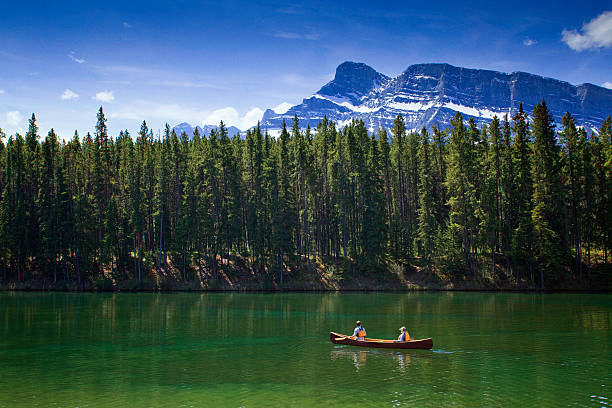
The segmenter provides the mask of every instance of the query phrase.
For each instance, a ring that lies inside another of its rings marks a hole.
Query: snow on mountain
[[[291,103],[284,102],[280,104],[273,108],[273,111],[278,114],[283,114],[287,112],[293,105],[289,104]]]
[[[562,81],[522,72],[504,73],[495,71],[463,68],[441,63],[411,65],[399,76],[392,78],[379,73],[363,63],[345,62],[337,67],[334,79],[325,85],[315,94],[284,111],[276,108],[266,110],[261,121],[262,128],[272,131],[280,129],[283,119],[289,123],[297,114],[301,125],[315,127],[324,116],[342,126],[352,119],[362,119],[372,132],[380,127],[391,128],[397,114],[403,114],[408,129],[417,130],[424,126],[430,128],[436,123],[442,128],[447,127],[457,111],[467,120],[473,117],[478,124],[487,123],[495,116],[502,118],[507,114],[510,118],[517,111],[519,103],[523,103],[524,110],[528,113],[544,98],[557,123],[567,110],[576,118],[577,124],[590,130],[597,129],[608,115],[612,114],[612,90],[590,84],[573,85]]]

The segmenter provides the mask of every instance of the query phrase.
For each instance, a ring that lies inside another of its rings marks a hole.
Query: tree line
[[[496,118],[480,127],[457,112],[449,128],[408,132],[403,117],[398,115],[389,134],[383,127],[373,134],[357,119],[341,129],[325,118],[314,128],[301,129],[297,117],[274,138],[258,126],[231,139],[223,123],[209,134],[178,135],[168,127],[157,137],[144,121],[137,136],[122,130],[116,138],[109,137],[103,108],[99,109],[94,133],[61,142],[52,128],[42,141],[33,114],[25,137],[17,133],[7,138],[0,130],[0,264],[3,282],[43,279],[85,282],[103,278],[149,280],[155,275],[176,274],[176,279],[188,281],[205,271],[209,278],[217,279],[221,270],[245,260],[254,273],[278,284],[312,273],[317,264],[355,274],[384,275],[392,264],[418,264],[423,272],[442,271],[452,277],[471,275],[500,265],[510,271],[518,286],[551,287],[561,280],[587,281],[593,264],[608,263],[611,248],[612,122],[609,116],[598,131],[587,134],[567,112],[558,130],[544,100],[535,107],[530,118],[521,105],[514,117]]]

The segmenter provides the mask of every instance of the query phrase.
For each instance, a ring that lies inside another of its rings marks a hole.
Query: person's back
[[[354,330],[353,337],[356,337],[357,340],[364,340],[366,336],[366,332],[361,323],[361,321],[357,321],[356,324],[357,327]]]

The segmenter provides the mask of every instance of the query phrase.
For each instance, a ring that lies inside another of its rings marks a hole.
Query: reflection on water
[[[367,396],[364,406],[605,406],[609,402],[612,377],[609,367],[612,360],[612,295],[459,293],[355,294],[98,294],[0,293],[0,407],[63,406],[242,406],[331,406],[355,399],[355,389]],[[395,338],[399,324],[410,327],[412,337],[433,337],[436,350],[385,350],[333,345],[329,340],[329,331],[348,331],[357,318],[367,323],[368,333],[378,338]]]
[[[406,369],[408,365],[410,365],[411,358],[409,355],[399,352],[394,355],[396,358],[398,362],[398,368],[401,373],[406,373]]]
[[[394,360],[397,364],[397,370],[401,373],[405,374],[411,363],[411,359],[415,357],[405,352],[389,350],[379,350],[375,349],[367,350],[356,350],[350,346],[338,346],[330,351],[331,361],[340,359],[352,361],[356,371],[365,367],[368,357],[381,360]],[[425,351],[421,353],[429,353]]]
[[[330,352],[331,360],[342,359],[346,359],[352,361],[356,371],[365,366],[367,359],[368,354],[371,350],[361,350],[357,351],[341,349],[339,350],[334,349]]]

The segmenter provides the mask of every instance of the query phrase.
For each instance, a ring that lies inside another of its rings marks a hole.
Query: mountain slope
[[[405,117],[407,129],[419,129],[424,126],[430,128],[436,123],[443,128],[448,126],[456,111],[462,113],[465,119],[473,118],[480,124],[489,122],[495,115],[501,118],[506,114],[513,115],[522,101],[525,111],[530,113],[538,102],[545,100],[555,119],[559,123],[562,115],[568,110],[576,119],[578,124],[590,129],[598,129],[605,118],[612,113],[612,90],[590,84],[573,85],[562,81],[522,72],[516,72],[509,74],[495,71],[463,68],[441,63],[411,65],[399,76],[390,78],[361,63],[343,62],[336,70],[335,78],[310,97],[283,113],[277,113],[270,109],[266,110],[262,119],[262,127],[269,130],[280,129],[283,120],[290,122],[296,114],[303,126],[309,125],[313,127],[325,116],[342,127],[352,119],[362,119],[372,132],[380,127],[391,128],[395,117],[400,113]]]

